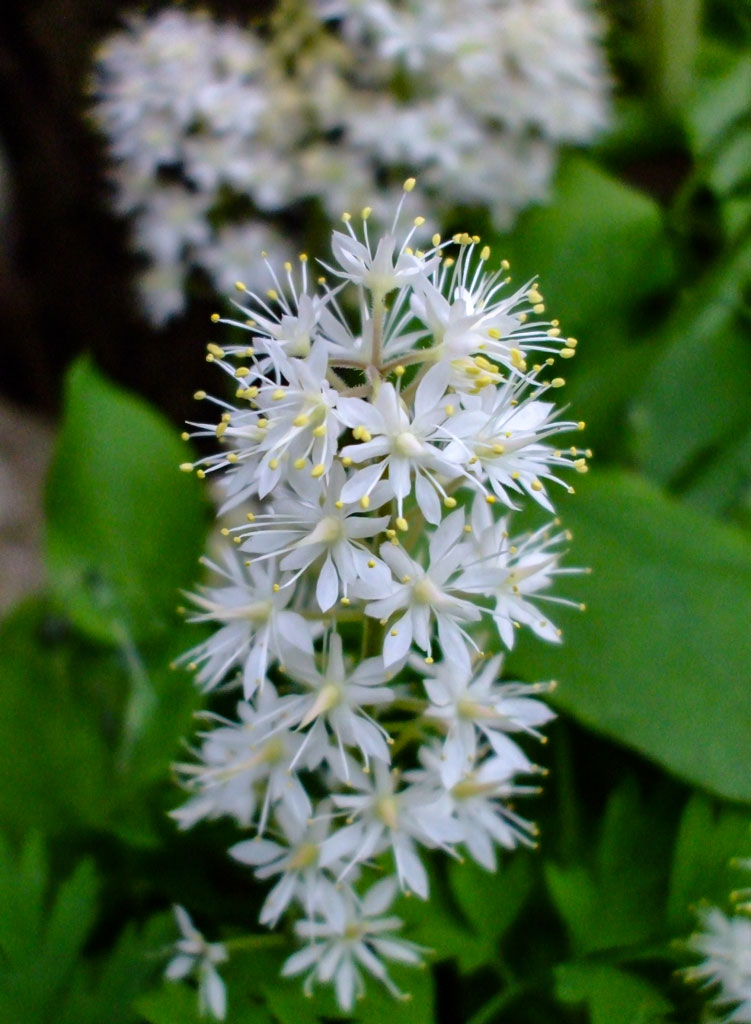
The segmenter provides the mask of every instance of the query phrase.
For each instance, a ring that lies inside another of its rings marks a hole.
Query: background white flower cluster
[[[220,418],[194,423],[193,436],[218,441],[219,449],[182,468],[221,476],[225,511],[244,512],[242,524],[222,529],[224,549],[208,563],[215,579],[193,596],[192,620],[211,624],[215,632],[182,657],[203,690],[242,686],[236,721],[210,716],[193,761],[178,768],[191,797],[174,814],[181,827],[226,815],[254,834],[229,851],[260,878],[275,880],[259,918],[272,927],[290,906],[302,914],[295,931],[307,944],[286,963],[285,972],[335,984],[339,1003],[348,1010],[362,987],[362,969],[396,991],[382,960],[418,962],[421,951],[391,934],[401,922],[386,912],[398,889],[427,899],[430,885],[421,851],[439,849],[456,858],[464,851],[488,871],[496,868],[496,850],[534,843],[535,827],[510,806],[512,799],[536,791],[518,778],[538,771],[513,735],[536,736],[553,714],[539,698],[551,685],[501,682],[502,656],[486,657],[484,647],[513,646],[516,631],[526,626],[543,639],[557,643],[560,633],[543,607],[557,598],[546,593],[557,574],[565,535],[555,519],[535,532],[513,536],[508,513],[531,498],[552,514],[551,485],[563,470],[586,471],[585,451],[545,443],[584,424],[560,420],[549,393],[564,383],[549,366],[576,353],[576,339],[563,339],[557,321],[543,322],[544,299],[535,283],[511,290],[507,266],[469,234],[423,241],[423,217],[402,232],[399,207],[391,231],[371,243],[368,208],[357,231],[348,213],[332,240],[333,258],[320,277],[304,255],[278,273],[268,263],[269,289],[255,294],[237,282],[239,318],[221,321],[232,327],[229,343],[208,345],[208,358],[232,381],[233,401],[196,394],[217,409]],[[367,888],[376,867],[382,878]]]
[[[474,0],[469,4],[432,0],[347,2],[343,0],[296,0],[281,5],[264,35],[193,12],[169,8],[153,17],[132,16],[126,29],[108,38],[96,54],[93,116],[108,141],[116,209],[132,218],[132,245],[148,262],[137,283],[146,316],[158,326],[184,309],[186,280],[192,269],[200,267],[223,292],[240,273],[256,285],[250,252],[282,253],[286,222],[304,200],[318,200],[327,218],[374,200],[378,211],[391,209],[403,173],[419,171],[427,193],[424,213],[438,225],[457,203],[486,208],[497,228],[508,227],[517,211],[546,196],[560,145],[585,143],[607,124],[608,80],[600,45],[603,28],[587,0]]]

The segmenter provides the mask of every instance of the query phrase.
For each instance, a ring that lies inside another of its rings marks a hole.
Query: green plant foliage
[[[53,887],[45,847],[39,834],[30,834],[17,855],[0,835],[0,1020],[33,1024],[135,1024],[136,1018],[130,1004],[136,993],[150,981],[159,962],[144,953],[166,937],[164,918],[156,918],[141,932],[130,926],[122,935],[112,950],[94,963],[81,957],[97,917],[100,885],[91,861],[81,861],[63,881]]]
[[[80,638],[66,634],[66,624],[42,601],[20,609],[0,626],[0,658],[3,664],[3,685],[0,689],[0,769],[5,783],[0,789],[0,810],[5,827],[22,836],[29,828],[43,829],[48,835],[75,827],[111,830],[130,842],[153,843],[155,814],[161,815],[161,807],[149,795],[149,786],[168,787],[169,764],[178,753],[181,738],[189,729],[198,697],[183,675],[169,670],[169,660],[185,643],[179,633],[149,651],[153,664],[142,663],[139,670],[147,675],[153,698],[135,736],[130,727],[126,713],[133,684],[128,659],[122,652],[90,647]]]
[[[633,475],[594,472],[579,486],[577,497],[567,508],[566,522],[573,529],[576,562],[591,567],[591,576],[570,579],[567,590],[587,604],[587,614],[558,616],[565,629],[565,659],[557,647],[534,644],[522,637],[510,669],[530,679],[560,677],[557,705],[587,725],[635,749],[682,778],[728,799],[751,801],[751,774],[748,770],[748,752],[751,747],[751,705],[748,700],[751,665],[751,545],[742,534],[695,514]]]
[[[690,929],[695,920],[692,910],[703,900],[721,906],[727,904],[729,894],[733,889],[748,885],[748,878],[732,868],[733,858],[751,857],[751,833],[748,814],[739,808],[718,806],[702,794],[695,794],[687,804],[683,814],[677,836],[671,871],[668,916],[670,928],[677,935]]]
[[[179,589],[191,584],[205,531],[203,504],[195,480],[177,469],[190,455],[167,423],[144,403],[104,379],[86,359],[75,363],[67,379],[64,421],[47,491],[47,559],[52,592],[65,614],[93,638],[117,645],[169,629]]]
[[[572,948],[578,956],[611,949],[627,951],[658,940],[663,926],[666,879],[665,848],[669,846],[669,833],[660,808],[649,807],[640,797],[635,785],[629,781],[610,797],[593,856],[587,862],[566,866],[550,863],[546,864],[546,878],[551,896],[570,934]]]
[[[654,986],[631,973],[606,964],[566,964],[556,968],[556,994],[562,1003],[586,1004],[591,1024],[661,1024],[669,1019],[666,1015],[671,1009],[671,1005]]]

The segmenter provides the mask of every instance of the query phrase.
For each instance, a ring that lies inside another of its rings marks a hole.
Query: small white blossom
[[[205,691],[215,688],[233,668],[241,668],[244,697],[249,698],[263,682],[271,662],[282,659],[282,652],[289,647],[311,653],[313,640],[310,626],[300,614],[287,608],[294,594],[273,562],[245,565],[233,550],[228,550],[222,567],[205,559],[205,564],[229,582],[227,586],[203,588],[201,592],[191,595],[191,599],[199,610],[189,617],[190,621],[221,623],[221,628],[208,639],[183,655],[177,662],[197,669],[196,679]]]
[[[334,983],[339,1007],[345,1012],[352,1009],[356,997],[364,995],[363,970],[378,980],[396,997],[403,996],[389,976],[382,960],[390,960],[415,965],[421,962],[421,948],[391,934],[403,925],[397,916],[384,916],[394,899],[396,887],[393,878],[384,878],[372,886],[362,899],[346,888],[336,892],[320,907],[317,916],[297,922],[296,933],[309,944],[287,959],[282,971],[285,977],[308,972],[304,987],[306,994],[311,994],[315,982]]]
[[[702,957],[701,963],[683,972],[689,980],[701,982],[703,988],[712,990],[712,1002],[718,1021],[745,1024],[751,1023],[751,919],[744,914],[737,913],[729,917],[717,907],[705,907],[699,911],[701,929],[691,936],[688,945],[692,952]]]
[[[221,943],[208,943],[194,925],[190,917],[184,908],[176,905],[173,910],[182,937],[176,942],[176,954],[166,967],[165,976],[172,981],[181,979],[193,973],[198,981],[199,1011],[202,1016],[207,1013],[218,1020],[224,1020],[226,1016],[226,993],[224,984],[216,968],[217,964],[227,961],[227,952]]]
[[[476,763],[479,745],[483,739],[489,743],[499,763],[504,763],[510,773],[525,773],[533,770],[533,766],[519,745],[509,738],[509,733],[525,733],[540,739],[539,728],[554,718],[554,712],[533,696],[550,690],[550,684],[525,684],[517,682],[498,682],[503,659],[499,655],[473,670],[465,648],[446,649],[443,662],[428,667],[416,659],[415,667],[425,673],[424,684],[430,703],[425,715],[442,723],[447,732],[442,750],[441,779],[448,788],[456,784],[464,773]]]

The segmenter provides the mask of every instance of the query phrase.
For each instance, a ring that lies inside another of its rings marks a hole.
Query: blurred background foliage
[[[402,1005],[373,989],[357,1018],[365,1022],[641,1024],[702,1020],[702,998],[673,973],[687,961],[677,940],[692,930],[692,905],[703,899],[723,904],[739,880],[729,858],[751,854],[751,8],[746,0],[610,0],[608,47],[617,88],[615,125],[596,149],[564,156],[551,202],[526,213],[508,238],[495,238],[476,212],[457,211],[457,220],[509,257],[517,281],[539,275],[549,308],[581,342],[564,392],[595,453],[594,466],[560,510],[574,534],[570,561],[594,569],[568,585],[589,611],[565,616],[563,649],[522,642],[507,665],[512,676],[560,680],[554,702],[560,715],[542,759],[552,770],[531,812],[542,824],[540,850],[510,856],[495,877],[469,864],[436,865],[431,902],[402,901],[409,937],[434,949],[432,969],[398,979],[414,996]],[[221,823],[180,835],[165,814],[180,798],[169,774],[199,703],[187,675],[168,669],[174,656],[197,640],[175,612],[176,595],[194,579],[210,515],[194,479],[176,471],[186,452],[177,435],[193,389],[206,384],[204,349],[213,297],[198,290],[187,315],[157,334],[144,325],[131,295],[124,227],[107,212],[102,145],[86,125],[84,88],[93,44],[117,26],[122,6],[109,0],[41,0],[4,9],[0,42],[1,136],[6,196],[0,258],[0,300],[4,309],[2,389],[7,399],[56,422],[57,445],[46,493],[46,590],[8,612],[0,630],[0,1021],[12,1024],[187,1024],[198,1019],[194,991],[159,981],[174,930],[167,909],[183,903],[212,940],[243,934],[262,896],[224,852],[231,836]],[[226,970],[232,1024],[305,1024],[343,1016],[327,995],[310,1002],[277,974],[286,947],[269,938],[239,945]],[[246,6],[216,2],[213,12],[247,17]]]

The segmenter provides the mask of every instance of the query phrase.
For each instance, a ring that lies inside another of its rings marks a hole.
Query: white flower
[[[479,666],[474,673],[466,649],[446,649],[443,662],[428,667],[417,658],[413,666],[425,674],[424,685],[431,704],[425,712],[428,717],[441,723],[448,730],[442,751],[441,778],[447,788],[455,785],[466,771],[476,764],[479,742],[484,739],[489,743],[496,757],[512,773],[533,771],[533,766],[518,744],[509,738],[508,733],[522,732],[540,739],[539,728],[556,716],[547,706],[532,696],[551,690],[551,684],[525,684],[517,682],[498,683],[503,660],[500,655]]]
[[[227,550],[223,568],[205,558],[203,563],[229,582],[227,586],[205,588],[190,597],[199,610],[189,617],[189,621],[220,623],[220,629],[208,639],[183,655],[177,662],[197,669],[196,680],[206,692],[221,683],[232,669],[241,667],[244,695],[248,699],[264,681],[270,664],[282,658],[282,651],[290,648],[312,653],[312,634],[310,626],[300,614],[287,608],[293,596],[293,589],[285,586],[285,576],[280,576],[274,562],[245,565],[233,550]]]
[[[514,538],[510,538],[506,519],[494,520],[490,507],[480,496],[473,502],[471,535],[474,559],[470,558],[468,567],[457,579],[455,585],[458,589],[492,599],[495,603],[491,613],[503,643],[510,649],[514,646],[516,629],[526,625],[539,637],[553,643],[560,643],[562,633],[537,607],[538,602],[550,602],[582,608],[578,603],[567,599],[542,593],[558,575],[577,573],[582,570],[562,568],[559,564],[561,556],[560,545],[572,538],[566,531],[550,529],[556,523],[545,526],[532,533]]]
[[[281,972],[286,977],[309,971],[303,989],[310,995],[315,981],[335,984],[338,1005],[345,1012],[352,1009],[355,998],[364,994],[364,986],[361,973],[363,969],[386,986],[392,996],[403,997],[390,978],[382,961],[391,960],[414,965],[421,963],[421,948],[390,934],[401,927],[402,921],[396,916],[384,916],[394,899],[396,887],[393,878],[384,878],[372,886],[362,899],[346,888],[333,894],[319,910],[315,917],[298,922],[296,928],[297,935],[309,943],[288,959]]]
[[[321,870],[319,863],[321,846],[329,831],[329,822],[325,816],[319,816],[326,811],[323,805],[310,823],[301,820],[282,807],[276,813],[276,819],[282,830],[282,842],[260,837],[238,843],[229,849],[229,854],[240,862],[256,868],[255,875],[260,881],[277,875],[281,876],[266,898],[259,917],[260,923],[274,927],[285,910],[295,900],[303,907],[308,917],[335,897],[335,885],[332,877],[337,871],[337,864],[329,865],[330,874]]]
[[[172,981],[181,979],[192,973],[196,975],[198,981],[199,1011],[202,1016],[207,1012],[217,1020],[224,1020],[226,1015],[226,993],[224,984],[214,965],[224,962],[227,958],[225,947],[219,943],[208,943],[194,925],[189,915],[183,907],[177,905],[173,907],[176,920],[182,936],[176,943],[176,954],[166,967],[165,976]]]
[[[452,844],[464,836],[451,819],[451,810],[442,794],[436,794],[426,801],[424,792],[416,787],[397,788],[396,775],[381,762],[376,760],[372,774],[362,777],[356,784],[361,792],[350,794],[333,794],[334,803],[347,811],[353,822],[337,830],[323,845],[321,861],[323,865],[346,859],[350,863],[340,878],[356,865],[391,848],[400,885],[404,891],[411,891],[427,900],[429,886],[427,874],[417,851],[417,844],[450,850]]]
[[[175,766],[185,787],[194,794],[185,805],[170,813],[182,829],[190,828],[199,820],[231,816],[243,827],[248,827],[258,817],[257,825],[259,834],[265,830],[271,808],[281,804],[296,821],[305,822],[312,812],[311,801],[296,771],[308,770],[325,756],[325,737],[314,737],[311,742],[291,727],[292,717],[290,707],[295,697],[279,697],[268,682],[257,697],[257,708],[244,701],[238,705],[239,723],[228,722],[205,734],[197,763],[187,763]]]
[[[556,474],[556,468],[572,467],[580,472],[586,471],[585,453],[574,447],[566,451],[552,448],[540,442],[549,437],[561,433],[580,429],[580,423],[557,421],[554,403],[540,401],[539,395],[547,389],[543,386],[522,398],[523,393],[529,386],[529,380],[513,377],[497,387],[484,386],[478,395],[462,395],[463,411],[454,417],[451,424],[456,440],[447,447],[446,456],[462,463],[482,484],[487,482],[495,495],[511,508],[516,507],[512,495],[527,494],[549,511],[554,511],[543,481],[548,480],[570,489]]]
[[[422,767],[404,775],[413,783],[414,793],[420,795],[423,801],[436,801],[444,810],[446,825],[454,828],[474,860],[489,871],[496,871],[495,845],[511,850],[521,843],[533,847],[537,830],[535,826],[512,810],[508,802],[517,796],[538,793],[537,787],[521,786],[514,781],[514,770],[504,758],[493,755],[470,767],[466,766],[460,778],[449,780],[449,785],[444,781],[442,752],[439,746],[421,746],[418,756]]]
[[[702,982],[702,987],[713,989],[712,1002],[721,1022],[751,1023],[751,919],[739,913],[729,917],[716,907],[706,907],[699,910],[701,930],[692,935],[688,943],[690,949],[703,958],[700,964],[685,971],[684,975],[690,980]]]
[[[346,425],[354,428],[360,443],[343,447],[341,456],[357,464],[364,462],[371,463],[354,473],[342,489],[342,500],[355,501],[369,495],[388,469],[387,481],[391,494],[397,499],[398,517],[403,518],[403,501],[411,492],[414,475],[416,497],[428,521],[434,524],[440,522],[441,508],[436,491],[446,497],[446,492],[438,477],[455,478],[463,471],[444,454],[445,442],[452,437],[444,425],[450,414],[446,409],[445,396],[450,370],[447,366],[439,365],[430,369],[418,386],[414,401],[414,415],[410,417],[396,388],[390,383],[382,383],[373,403],[354,398],[339,398],[336,415]]]
[[[391,568],[396,578],[387,595],[370,601],[365,608],[365,614],[386,621],[399,611],[404,613],[386,629],[383,652],[384,662],[388,667],[407,655],[413,641],[431,657],[433,628],[435,622],[441,647],[445,650],[464,645],[468,639],[463,623],[478,621],[482,615],[476,605],[457,593],[462,589],[454,581],[462,565],[471,555],[471,548],[464,541],[465,516],[463,509],[457,509],[446,517],[430,538],[428,546],[428,564],[426,568],[408,556],[401,548],[385,543],[381,548],[381,557]],[[362,597],[374,597],[374,587],[363,581],[354,585],[353,592]],[[470,574],[461,572],[465,582]]]
[[[302,473],[291,476],[291,490],[279,499],[268,513],[250,514],[251,524],[233,529],[244,542],[239,546],[242,551],[266,557],[271,554],[281,556],[280,566],[284,570],[293,570],[300,574],[322,559],[316,584],[316,599],[322,611],[327,611],[335,604],[341,592],[347,599],[348,588],[357,578],[389,579],[388,571],[381,561],[373,558],[371,551],[363,542],[383,531],[389,522],[389,516],[374,517],[362,515],[363,509],[358,503],[344,503],[339,497],[346,477],[340,464],[334,464],[328,482]],[[373,507],[378,507],[390,495],[382,486],[379,491],[371,493]]]
[[[360,749],[367,770],[371,757],[388,765],[390,757],[387,741],[388,733],[363,709],[391,703],[394,698],[394,691],[385,684],[392,674],[385,669],[382,658],[368,658],[351,668],[345,664],[340,634],[330,635],[325,672],[319,672],[313,658],[303,658],[291,653],[284,670],[290,678],[310,689],[310,694],[298,698],[291,709],[300,728],[310,727],[300,752],[305,750],[306,743],[315,737],[320,748],[328,728],[336,739],[336,748],[326,752],[330,760],[338,751],[341,757],[343,775],[348,776],[344,747]]]

